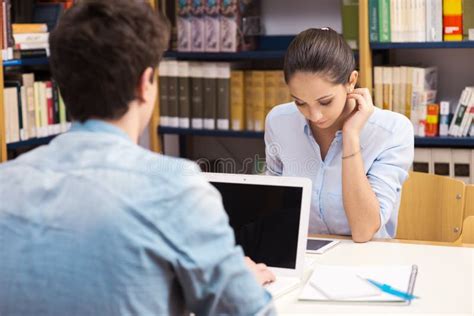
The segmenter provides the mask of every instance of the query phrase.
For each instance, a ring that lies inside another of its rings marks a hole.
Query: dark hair
[[[136,98],[136,88],[142,74],[148,66],[156,69],[169,39],[169,25],[167,20],[154,11],[148,2],[143,0],[83,0],[66,12],[50,36],[50,65],[52,74],[59,87],[71,118],[82,122],[90,118],[117,119],[123,116],[128,110],[128,103]]]
[[[303,72],[318,73],[327,76],[328,80],[335,84],[344,84],[348,82],[350,75],[355,69],[355,62],[352,50],[341,35],[329,28],[318,29],[312,28],[299,33],[290,44],[285,56],[284,67],[284,71],[285,81],[288,83],[294,73],[299,71]]]

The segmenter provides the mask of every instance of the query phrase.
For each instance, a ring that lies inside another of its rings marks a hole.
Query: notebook
[[[412,273],[414,266],[410,265],[390,266],[344,266],[316,264],[313,273],[303,288],[299,296],[299,300],[335,301],[342,302],[382,302],[407,303],[404,299],[385,293],[376,287],[370,284],[366,279],[371,279],[381,283],[388,284],[394,288],[411,293],[413,292],[416,273]]]

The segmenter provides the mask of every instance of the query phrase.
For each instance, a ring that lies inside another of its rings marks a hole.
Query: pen
[[[381,290],[382,292],[399,297],[405,300],[409,301],[418,297],[406,292],[395,289],[389,285],[380,283],[368,278],[363,278],[367,281]]]

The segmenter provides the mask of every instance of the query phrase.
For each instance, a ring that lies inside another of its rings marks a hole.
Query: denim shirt
[[[89,120],[83,124],[75,123],[70,132],[57,137],[48,145],[36,149],[0,166],[0,315],[173,315],[191,312],[198,314],[272,314],[274,310],[270,294],[263,289],[245,266],[242,249],[237,246],[218,192],[204,178],[195,164],[188,161],[158,155],[135,145],[122,130],[99,120]]]
[[[342,190],[342,131],[337,132],[324,160],[321,157],[320,149],[313,136],[307,120],[298,110],[293,102],[275,107],[267,116],[265,131],[267,174],[281,176],[300,176],[310,178],[313,184],[309,229],[309,233],[324,234],[351,235],[351,230],[344,210]],[[379,202],[381,227],[374,237],[387,238],[394,237],[396,233],[399,206],[402,185],[408,176],[408,171],[413,161],[414,155],[414,134],[411,122],[404,115],[376,108],[374,112],[369,118],[360,135],[361,153],[367,178]]]

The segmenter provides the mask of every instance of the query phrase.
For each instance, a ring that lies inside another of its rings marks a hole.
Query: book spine
[[[342,22],[343,36],[351,48],[352,49],[358,49],[358,24],[359,19],[358,10],[358,0],[342,0]]]
[[[53,135],[54,133],[54,109],[53,94],[53,90],[51,81],[46,81],[48,82],[45,82],[46,101],[47,111],[47,135]]]
[[[219,63],[217,69],[218,73],[217,86],[217,129],[224,130],[230,130],[230,63]]]
[[[198,52],[204,52],[205,33],[205,29],[204,16],[206,6],[204,0],[192,0],[191,25],[191,51]]]
[[[439,112],[439,105],[437,104],[429,104],[427,107],[426,128],[425,135],[428,137],[434,137],[438,135]]]
[[[439,135],[442,136],[448,136],[449,132],[449,123],[450,107],[450,103],[447,101],[441,101],[440,104],[439,128]]]
[[[205,66],[204,64],[195,62],[197,63],[191,63],[191,119],[192,117],[191,124],[192,128],[199,129],[204,129],[203,113],[204,109],[203,96],[204,88],[203,86],[204,82],[203,73]]]
[[[474,40],[469,38],[469,31],[474,32],[474,1],[470,0],[463,0],[462,4],[463,16],[463,35],[464,39],[469,40]]]
[[[159,96],[160,118],[160,126],[169,126],[169,115],[168,92],[168,76],[167,67],[168,61],[162,61],[159,66]]]
[[[177,1],[177,31],[178,45],[177,47],[178,51],[191,51],[191,20],[192,0],[185,0],[183,1]]]
[[[217,67],[215,63],[206,63],[206,69],[204,73],[204,109],[203,114],[204,122],[204,128],[207,129],[211,129],[211,130],[216,128],[217,100],[217,81],[216,77]]]
[[[178,65],[177,61],[169,61],[168,68],[169,73],[168,82],[168,101],[169,127],[179,127],[179,116],[178,97],[179,99],[178,92]]]
[[[252,76],[252,80],[254,89],[254,131],[264,131],[265,115],[265,71],[254,71]]]
[[[244,78],[244,84],[245,106],[245,114],[246,122],[245,126],[246,130],[253,131],[255,130],[254,117],[254,109],[253,111],[255,101],[254,96],[253,73],[253,71],[245,71]]]
[[[52,79],[52,88],[53,104],[54,124],[54,134],[58,134],[61,133],[60,123],[59,98],[59,88],[56,81]]]
[[[463,37],[463,33],[462,16],[463,12],[462,7],[462,0],[443,0],[443,32],[445,41],[462,41]]]
[[[390,1],[388,0],[378,0],[379,8],[379,38],[380,42],[391,42],[391,36],[390,5]]]
[[[379,35],[378,30],[379,32],[378,23],[378,0],[369,0],[369,38],[371,42],[378,42],[379,40]]]
[[[21,118],[22,122],[20,132],[20,138],[21,140],[25,140],[29,139],[29,135],[28,130],[29,132],[28,117],[27,102],[26,93],[26,89],[23,85],[20,89],[20,93],[21,111]]]
[[[245,110],[244,87],[244,72],[240,70],[235,70],[231,72],[231,87],[230,85],[231,93],[231,126],[232,130],[239,131],[244,130],[245,124]]]
[[[179,103],[179,127],[184,128],[190,128],[190,113],[191,109],[190,96],[190,87],[189,66],[189,62],[185,61],[178,61],[178,89]]]
[[[220,45],[220,14],[221,0],[206,0],[205,29],[205,40],[204,44],[205,46],[204,50],[208,52],[217,52],[221,50]]]
[[[470,97],[471,90],[469,89],[464,89],[462,93],[453,117],[449,130],[449,135],[453,136],[457,136],[461,125],[464,114],[467,108],[467,101]]]

